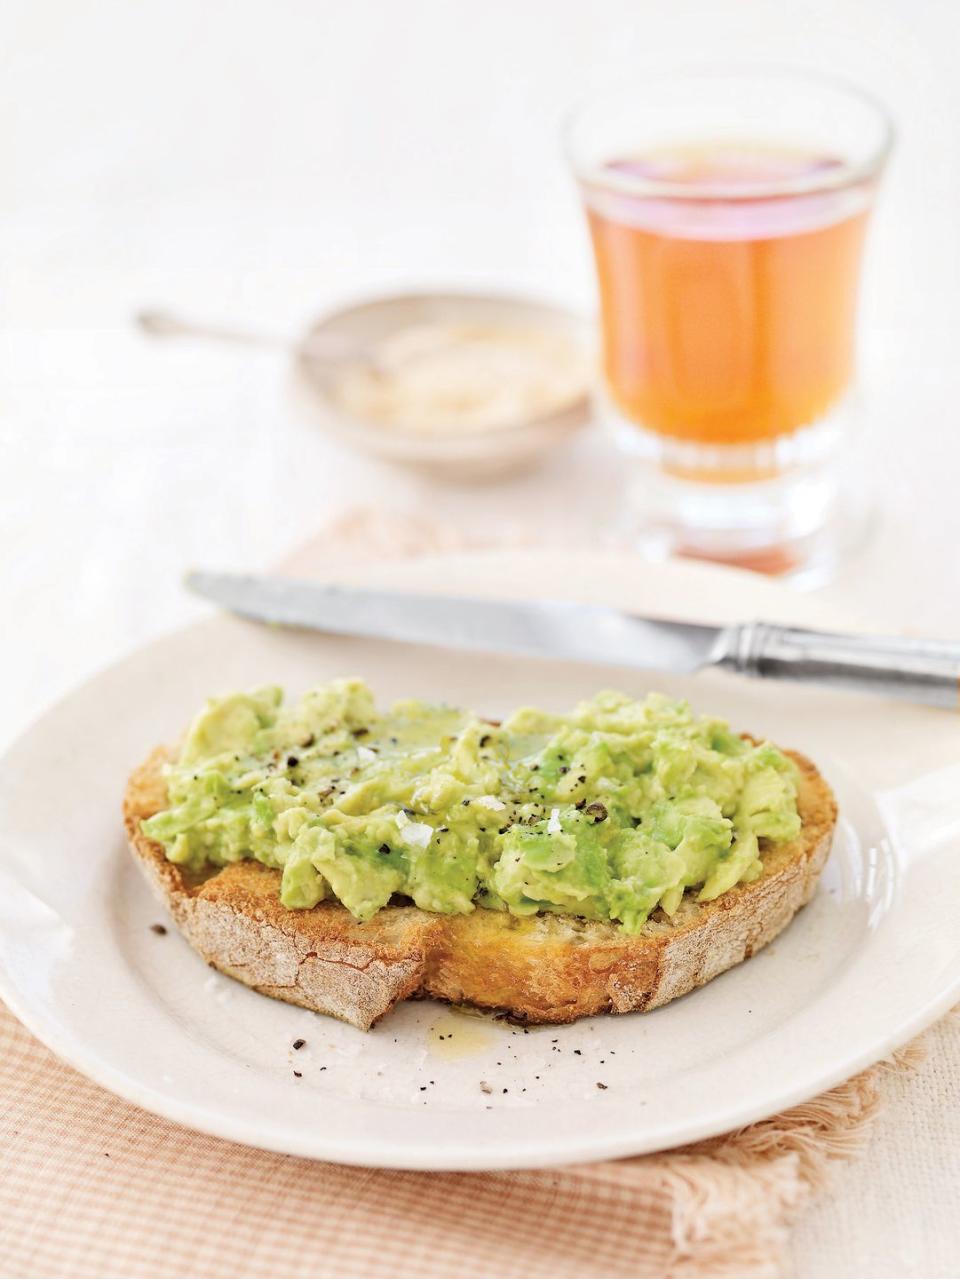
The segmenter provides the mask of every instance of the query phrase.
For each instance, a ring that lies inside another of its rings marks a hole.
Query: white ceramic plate
[[[43,717],[9,752],[0,769],[0,993],[41,1040],[94,1079],[135,1103],[204,1131],[279,1151],[354,1163],[435,1169],[531,1166],[645,1152],[705,1137],[772,1114],[847,1077],[909,1038],[960,997],[960,856],[960,719],[945,713],[711,675],[677,679],[641,673],[286,633],[219,618],[160,640],[92,680]],[[425,1003],[404,1005],[368,1034],[257,995],[208,969],[173,929],[160,936],[149,925],[165,920],[124,848],[118,812],[125,775],[156,741],[171,740],[206,694],[273,679],[295,691],[345,672],[364,674],[384,700],[406,694],[461,701],[493,715],[522,700],[562,707],[607,685],[688,694],[698,707],[812,754],[836,788],[843,812],[836,847],[816,898],[769,949],[694,994],[651,1014],[591,1019],[569,1027],[525,1030]],[[774,619],[828,623],[816,605],[752,577],[691,566],[649,566],[627,556],[514,553],[440,559],[352,572],[352,579],[411,588],[564,596],[714,620],[763,614]]]

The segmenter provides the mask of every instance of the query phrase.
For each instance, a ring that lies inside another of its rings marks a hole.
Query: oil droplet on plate
[[[495,1026],[484,1017],[454,1010],[444,1013],[429,1025],[427,1033],[428,1046],[431,1054],[442,1059],[452,1061],[480,1054],[494,1043],[496,1036]]]

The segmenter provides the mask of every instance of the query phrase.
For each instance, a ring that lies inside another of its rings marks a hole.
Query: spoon
[[[302,359],[333,364],[345,362],[365,364],[377,377],[384,371],[372,348],[342,334],[327,332],[311,332],[304,339],[296,340],[277,334],[191,320],[160,309],[146,308],[135,313],[135,323],[143,334],[156,338],[196,338],[230,344],[284,351]]]

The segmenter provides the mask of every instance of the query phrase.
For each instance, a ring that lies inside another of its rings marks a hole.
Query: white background
[[[510,286],[590,310],[592,282],[586,239],[557,138],[563,113],[588,90],[651,68],[721,59],[801,64],[852,76],[882,96],[898,121],[899,143],[872,231],[863,309],[863,382],[868,414],[859,465],[881,500],[876,536],[825,594],[879,621],[960,636],[960,414],[956,322],[960,265],[960,6],[953,0],[564,0],[303,0],[59,0],[2,0],[0,19],[0,582],[4,609],[0,736],[6,738],[75,680],[137,643],[199,612],[177,584],[187,564],[264,566],[346,506],[428,511],[457,522],[473,537],[523,535],[585,543],[614,539],[620,471],[606,444],[588,435],[536,476],[488,489],[445,491],[336,449],[291,405],[283,356],[189,344],[150,345],[128,323],[136,307],[157,303],[295,336],[316,313],[348,298],[409,285]],[[946,1275],[960,1242],[955,1177],[906,1214],[892,1132],[883,1156],[863,1166],[803,1228],[801,1254],[820,1256],[815,1273],[851,1273],[842,1218],[855,1210],[871,1243],[869,1273]]]

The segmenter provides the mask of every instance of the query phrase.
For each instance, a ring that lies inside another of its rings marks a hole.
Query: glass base
[[[847,403],[821,423],[773,443],[708,447],[669,439],[641,429],[607,408],[606,420],[613,425],[619,445],[630,457],[627,506],[621,534],[650,557],[678,556],[711,561],[784,578],[803,586],[824,582],[864,538],[869,524],[869,503],[861,483],[854,489],[846,481],[854,472],[845,464],[851,437],[851,405]]]

